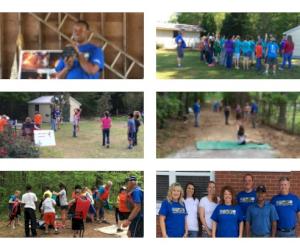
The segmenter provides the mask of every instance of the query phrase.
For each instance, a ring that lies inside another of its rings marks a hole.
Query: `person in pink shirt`
[[[109,148],[110,146],[110,137],[109,139],[110,133],[110,129],[112,124],[112,120],[109,116],[109,112],[107,111],[104,112],[104,117],[101,118],[100,121],[101,122],[103,138],[102,142],[102,146]]]

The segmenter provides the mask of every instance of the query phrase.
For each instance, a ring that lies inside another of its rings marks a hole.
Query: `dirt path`
[[[111,238],[115,238],[120,237],[117,235],[107,234],[94,230],[101,227],[105,227],[110,225],[115,224],[114,215],[112,211],[108,211],[107,213],[106,211],[106,220],[111,224],[97,223],[98,222],[90,223],[85,223],[85,231],[84,238],[105,238],[109,237]],[[60,229],[58,234],[54,234],[53,230],[50,231],[49,234],[45,234],[44,230],[37,229],[37,237],[56,238],[72,238],[73,234],[71,228],[71,222],[69,219],[66,224],[66,228],[64,229]],[[1,221],[0,224],[0,237],[8,237],[19,238],[24,237],[24,226],[18,226],[17,225],[16,229],[12,229],[11,227],[7,227],[7,222],[5,221]],[[24,225],[24,222],[22,217],[21,222]]]
[[[201,151],[196,149],[195,142],[201,140],[217,141],[228,140],[236,140],[236,131],[235,118],[233,114],[231,114],[229,125],[225,126],[224,117],[223,113],[214,113],[210,110],[204,109],[201,114],[200,123],[200,128],[193,127],[193,115],[189,116],[188,122],[177,122],[181,125],[172,124],[173,133],[170,132],[170,139],[167,135],[163,136],[158,136],[158,151],[168,148],[170,149],[158,154],[168,158],[253,158],[300,157],[300,147],[299,136],[292,136],[280,131],[275,130],[265,126],[260,125],[255,129],[253,129],[249,121],[244,124],[247,136],[252,140],[259,141],[271,145],[272,150],[205,150]],[[184,133],[175,132],[176,129],[180,130],[184,129]],[[180,141],[174,144],[174,140]]]

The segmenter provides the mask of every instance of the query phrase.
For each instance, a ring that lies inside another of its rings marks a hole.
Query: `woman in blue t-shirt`
[[[187,217],[187,212],[184,203],[184,193],[182,188],[179,183],[173,183],[169,188],[168,194],[166,200],[162,201],[161,207],[159,211],[159,219],[161,231],[164,238],[169,237],[187,237],[188,233]]]
[[[213,213],[211,217],[213,221],[212,230],[212,237],[242,237],[243,233],[243,216],[241,210],[239,206],[235,204],[234,193],[233,188],[229,186],[224,186],[221,191],[221,196],[220,204],[216,208]]]

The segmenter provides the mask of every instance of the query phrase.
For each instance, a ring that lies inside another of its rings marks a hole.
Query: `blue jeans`
[[[279,230],[277,230],[276,235],[276,237],[291,238],[295,238],[296,236],[295,230],[291,230],[290,232],[283,232]]]
[[[51,130],[54,130],[56,133],[56,119],[51,118]]]
[[[102,144],[103,146],[108,145],[110,144],[110,140],[109,135],[110,137],[110,129],[104,129],[102,130],[103,134],[103,140]]]
[[[198,237],[198,231],[190,231],[189,229],[188,234],[188,236],[189,238]]]
[[[256,68],[258,71],[261,70],[261,58],[256,58]]]
[[[286,63],[287,61],[288,63],[288,69],[291,69],[291,66],[292,54],[288,54],[286,52],[283,56],[283,61],[281,67],[284,68]]]
[[[226,68],[231,69],[232,65],[232,60],[233,54],[231,53],[226,53]]]
[[[199,127],[199,124],[200,112],[196,113],[194,113],[195,119],[195,127]]]

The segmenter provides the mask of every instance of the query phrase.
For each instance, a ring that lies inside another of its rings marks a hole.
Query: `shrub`
[[[39,149],[35,146],[33,142],[28,139],[21,136],[16,135],[16,134],[9,131],[10,132],[0,133],[0,158],[38,158],[39,156]]]

